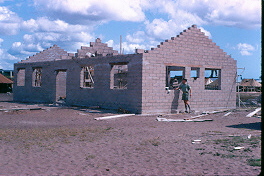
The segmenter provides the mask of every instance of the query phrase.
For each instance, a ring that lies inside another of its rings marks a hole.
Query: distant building
[[[3,93],[12,92],[13,81],[4,76],[5,75],[0,74],[0,93]]]
[[[10,79],[13,80],[13,76],[14,78],[13,74],[13,70],[6,70],[0,69],[0,74],[1,74]]]
[[[185,30],[175,37],[160,43],[157,47],[150,50],[136,49],[135,54],[129,54],[123,55],[109,47],[98,38],[95,42],[91,42],[89,47],[82,46],[76,53],[72,54],[67,52],[55,45],[20,62],[15,64],[14,75],[14,100],[22,102],[34,102],[53,103],[59,100],[64,100],[67,105],[83,105],[87,106],[96,105],[105,108],[117,109],[120,108],[136,113],[148,114],[165,113],[172,113],[185,109],[181,99],[181,92],[175,89],[184,78],[188,79],[188,82],[192,88],[191,106],[193,110],[210,110],[236,107],[236,61],[228,55],[199,29],[194,25],[186,30]]]
[[[262,86],[259,82],[254,79],[244,79],[238,84],[238,88],[237,88],[239,92],[261,92],[261,86]]]

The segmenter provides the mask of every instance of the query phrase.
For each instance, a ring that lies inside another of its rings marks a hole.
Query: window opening
[[[221,71],[220,69],[206,68],[205,69],[205,90],[220,90],[221,88],[221,79],[220,81],[221,75]]]
[[[86,67],[82,67],[81,73],[80,77],[81,75],[81,85],[79,85],[83,88],[94,88],[94,66],[84,66]]]
[[[42,68],[35,68],[33,72],[33,76],[32,83],[33,85],[31,86],[36,87],[41,87],[42,83],[41,78],[42,80]]]
[[[17,78],[17,86],[25,86],[25,69],[18,69]]]
[[[196,67],[191,67],[191,78],[192,78],[196,79],[200,77],[200,68]]]
[[[166,68],[167,72],[166,79],[166,87],[169,87],[169,89],[173,89],[178,87],[184,77],[185,67],[173,66],[167,66]]]
[[[128,65],[126,64],[115,64],[117,65],[112,65],[111,72],[110,88],[113,89],[127,89],[128,79]]]

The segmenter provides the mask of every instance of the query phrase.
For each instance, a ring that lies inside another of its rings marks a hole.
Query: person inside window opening
[[[184,102],[186,113],[190,113],[191,111],[190,105],[189,104],[189,100],[191,96],[191,88],[187,82],[187,79],[183,79],[182,82],[178,88],[175,88],[175,90],[180,90],[178,89],[182,90],[183,94],[182,92],[182,99]],[[189,108],[189,112],[188,110]]]
[[[211,74],[210,77],[213,78],[214,76],[213,76],[215,72],[215,76],[216,78],[217,76],[217,70],[211,70]]]

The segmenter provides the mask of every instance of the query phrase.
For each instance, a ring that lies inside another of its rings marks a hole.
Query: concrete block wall
[[[101,41],[98,37],[95,41],[96,42],[90,42],[90,47],[88,47],[82,46],[80,50],[79,48],[77,51],[76,57],[79,58],[87,58],[91,57],[91,54],[94,54],[96,56],[113,56],[118,55],[118,51],[112,49],[114,48],[110,47],[107,47],[109,46],[105,43],[101,43]],[[90,54],[90,55],[88,54],[89,52]]]
[[[84,58],[80,58],[61,60],[54,62],[47,61],[45,62],[19,63],[15,64],[15,71],[14,96],[14,101],[42,103],[55,103],[59,96],[62,95],[64,90],[63,87],[58,88],[59,86],[57,81],[64,84],[63,78],[66,77],[66,103],[69,105],[98,106],[114,109],[122,108],[135,113],[141,113],[142,91],[142,83],[141,79],[142,75],[142,54],[134,54],[130,55],[124,55],[100,57]],[[120,63],[127,63],[128,67],[128,89],[110,89],[110,80],[111,64]],[[82,67],[90,65],[94,65],[94,88],[82,88],[80,85],[80,75]],[[42,68],[42,87],[32,87],[32,74],[35,67]],[[26,74],[25,81],[25,86],[17,86],[17,73],[19,69],[25,69]],[[66,73],[56,81],[57,73],[60,71],[66,71]]]
[[[18,63],[14,65],[14,85],[13,89],[14,97],[14,101],[23,102],[45,103],[53,103],[55,99],[56,89],[55,91],[56,79],[56,73],[52,68],[52,66],[54,62],[47,61],[49,62],[40,62],[22,63]],[[32,76],[33,72],[33,68],[37,68],[36,67],[42,68],[42,80],[41,78],[42,83],[41,87],[33,87],[32,84],[33,77]],[[25,85],[23,86],[18,86],[17,83],[17,73],[19,69],[25,69]]]
[[[75,62],[78,65],[71,66],[67,71],[69,72],[68,76],[68,80],[72,80],[67,85],[67,104],[76,105],[98,105],[102,107],[114,109],[122,108],[131,111],[135,113],[141,113],[142,86],[141,82],[142,68],[142,54],[134,54],[130,55],[123,55],[104,57],[97,57],[86,59],[76,59]],[[128,63],[128,84],[127,89],[110,89],[110,82],[111,64],[120,63]],[[94,88],[80,88],[80,76],[81,68],[88,65],[94,65]]]
[[[31,56],[25,60],[20,61],[24,63],[38,62],[51,61],[65,59],[69,59],[73,58],[70,56],[73,54],[67,53],[67,52],[56,45],[53,45],[53,46],[49,48],[38,53],[36,53],[36,55]]]
[[[143,54],[142,96],[142,113],[172,113],[178,110],[184,110],[184,106],[181,97],[181,92],[173,89],[169,94],[165,91],[166,79],[166,66],[180,66],[185,67],[185,73],[184,77],[187,78],[192,90],[191,106],[193,110],[206,110],[224,108],[235,108],[235,95],[236,61],[229,56],[210,39],[194,25],[186,30],[185,30],[176,37],[172,37],[170,40],[166,40],[159,45]],[[205,68],[221,69],[221,90],[205,90],[204,83],[204,76]],[[200,68],[200,73],[199,78],[195,79],[190,77],[190,73],[191,67],[196,67]]]
[[[49,49],[37,54],[22,62],[15,64],[14,75],[14,100],[25,102],[56,102],[57,98],[56,78],[58,71],[62,70],[66,72],[66,103],[70,105],[98,105],[107,108],[111,108],[115,109],[120,108],[126,109],[136,113],[150,114],[165,113],[172,113],[184,109],[180,91],[173,90],[168,94],[165,89],[166,83],[166,66],[179,66],[185,68],[184,74],[192,88],[191,106],[193,110],[213,110],[221,108],[235,108],[236,104],[236,89],[235,85],[236,77],[236,61],[228,55],[206,36],[194,25],[181,33],[177,36],[160,43],[157,47],[147,51],[137,49],[136,54],[124,55],[118,55],[118,52],[109,47],[98,39],[94,42],[90,42],[90,47],[81,47],[76,54],[70,54],[55,45]],[[127,63],[128,67],[128,89],[110,89],[111,65],[116,63]],[[221,75],[220,80],[221,84],[221,90],[205,90],[205,77],[204,73],[206,68],[221,69]],[[94,88],[82,88],[80,85],[80,74],[82,67],[91,65],[94,66]],[[32,87],[32,78],[33,68],[42,67],[42,87]],[[25,86],[17,86],[17,74],[19,69],[25,69]],[[200,73],[197,79],[192,78],[190,73],[192,67],[200,68]],[[89,57],[87,53],[97,54],[96,57]],[[65,89],[59,89],[64,91]]]

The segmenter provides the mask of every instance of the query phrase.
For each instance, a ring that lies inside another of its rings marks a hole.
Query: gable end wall
[[[192,26],[176,37],[173,37],[169,40],[160,43],[157,48],[153,48],[143,55],[143,63],[142,90],[143,94],[142,111],[144,113],[173,113],[184,109],[184,105],[181,99],[181,91],[173,90],[168,94],[165,89],[166,83],[166,66],[180,66],[185,67],[185,77],[192,88],[191,107],[194,110],[207,110],[229,108],[236,108],[236,89],[235,85],[236,77],[236,61],[229,56],[206,36],[196,26]],[[221,90],[205,90],[204,85],[204,74],[205,68],[214,68],[221,69]],[[195,80],[190,76],[191,67],[200,67],[200,77]]]

